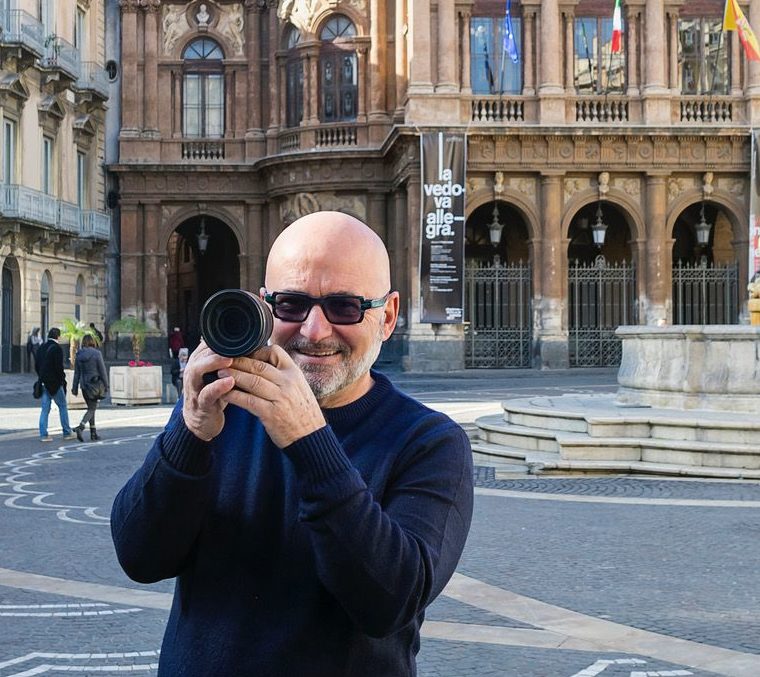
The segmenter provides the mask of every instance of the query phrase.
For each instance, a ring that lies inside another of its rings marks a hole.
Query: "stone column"
[[[277,137],[278,133],[279,109],[279,98],[278,91],[276,54],[278,46],[276,37],[279,33],[279,24],[277,14],[278,0],[267,0],[269,41],[268,56],[269,92],[269,120],[266,134],[267,142],[267,153],[272,154],[278,151]]]
[[[250,292],[257,293],[260,287],[264,285],[264,273],[267,250],[264,246],[263,227],[263,212],[261,203],[247,203],[246,208],[246,224],[247,228],[246,249],[248,256],[248,263],[247,278],[240,280]]]
[[[410,73],[409,94],[424,93],[432,92],[433,88],[431,68],[431,48],[430,39],[431,29],[429,0],[408,0],[409,6],[409,27],[408,34],[411,35],[412,45],[410,57]]]
[[[287,84],[286,62],[284,58],[279,58],[278,64],[279,82],[279,96],[280,100],[279,107],[280,118],[279,123],[281,128],[285,128],[287,125],[286,109],[287,105]]]
[[[120,226],[121,238],[121,315],[133,315],[138,318],[142,317],[143,308],[142,283],[144,276],[143,266],[144,260],[142,249],[142,225],[140,217],[140,206],[135,202],[122,201],[120,210],[121,222]]]
[[[741,62],[742,56],[740,43],[737,32],[730,32],[723,36],[723,40],[730,40],[730,57],[731,73],[730,94],[734,97],[740,97],[743,95],[741,78]]]
[[[667,98],[668,93],[665,82],[665,64],[669,63],[666,46],[665,32],[666,20],[664,9],[663,0],[648,0],[645,7],[645,22],[644,65],[645,79],[643,91],[644,107],[644,122],[648,124],[668,124],[670,120],[669,102]]]
[[[144,116],[144,127],[143,136],[156,139],[159,135],[158,126],[158,70],[157,66],[158,48],[158,13],[160,6],[160,0],[149,0],[146,4],[144,39],[144,47],[145,51],[143,84],[144,94],[143,104]]]
[[[471,53],[470,28],[471,10],[468,8],[460,11],[462,43],[462,55],[461,92],[468,95],[472,93],[471,86]]]
[[[407,77],[407,34],[408,34],[406,22],[406,0],[395,0],[395,29],[394,33],[395,67],[395,80],[396,110],[394,113],[394,118],[403,120],[404,114],[404,101],[406,94],[408,84]]]
[[[137,136],[139,131],[138,110],[142,97],[138,95],[137,58],[138,60],[137,45],[137,18],[138,0],[120,0],[120,5],[122,12],[122,88],[121,99],[122,121],[121,137],[132,137]]]
[[[309,61],[308,66],[308,95],[310,99],[310,116],[308,119],[308,125],[319,125],[319,58],[318,47],[308,53],[308,57]]]
[[[668,16],[670,35],[669,51],[668,55],[669,69],[669,80],[668,84],[673,95],[679,96],[681,92],[681,88],[678,75],[678,17],[677,10],[673,10]]]
[[[541,180],[541,203],[543,207],[541,218],[542,237],[539,245],[541,249],[541,297],[534,300],[537,311],[538,337],[541,368],[566,368],[569,363],[566,304],[567,272],[567,254],[561,227],[562,205],[562,175],[542,175]]]
[[[523,51],[522,55],[524,64],[523,96],[535,96],[534,64],[534,52],[533,47],[534,25],[535,14],[533,8],[528,6],[522,5],[524,29],[523,27]]]
[[[562,77],[560,62],[561,49],[544,49],[541,53],[539,92],[539,120],[541,124],[564,124],[565,93],[561,83]],[[561,36],[561,27],[558,0],[541,0],[541,36]]]
[[[368,92],[367,53],[368,55],[368,50],[366,46],[361,46],[356,50],[357,58],[358,92],[358,97],[357,116],[356,121],[360,124],[366,122],[366,116]]]
[[[166,291],[167,287],[166,265],[167,259],[166,252],[159,241],[160,225],[160,204],[156,202],[144,205],[143,246],[145,259],[144,270],[144,310],[146,320],[156,325],[163,335],[167,333]]]
[[[263,9],[257,0],[246,0],[246,26],[247,90],[246,153],[247,158],[259,157],[264,154],[263,142],[264,136],[262,124],[261,95],[262,97],[261,76],[260,42],[261,30],[261,16]]]
[[[565,40],[565,46],[564,50],[565,58],[565,91],[567,96],[575,97],[574,66],[574,16],[572,10],[568,9],[564,14]]]
[[[454,92],[458,90],[456,74],[456,54],[458,49],[456,12],[455,11],[455,0],[438,0],[438,43],[437,47],[438,55],[438,74],[436,91],[447,92]]]
[[[369,118],[370,122],[374,121],[387,122],[386,101],[386,76],[387,34],[386,13],[381,0],[370,0],[370,30],[371,44],[369,56],[370,66],[370,89]]]
[[[637,34],[638,32],[637,24],[639,12],[638,7],[634,6],[626,5],[626,13],[627,47],[626,52],[628,76],[627,96],[632,97],[638,97],[640,92],[639,89],[638,64],[639,42]]]
[[[657,326],[670,323],[672,308],[671,298],[672,280],[672,253],[668,245],[669,235],[666,231],[667,205],[667,195],[666,176],[649,174],[646,179],[646,262],[641,268],[645,278],[644,284],[639,286],[639,295],[645,324]]]
[[[181,70],[177,70],[172,73],[173,78],[174,96],[174,108],[173,135],[172,133],[173,138],[181,138],[183,134],[182,129],[183,122],[182,117],[182,84],[183,76]]]

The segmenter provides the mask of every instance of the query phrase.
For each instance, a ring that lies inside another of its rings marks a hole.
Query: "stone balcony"
[[[109,240],[111,231],[111,222],[110,215],[106,213],[93,210],[81,210],[80,229],[80,237],[101,240]]]
[[[72,85],[80,99],[86,98],[91,101],[94,98],[104,101],[109,98],[109,83],[108,76],[104,68],[99,64],[95,62],[82,62],[80,67],[78,80]]]
[[[45,39],[45,47],[43,56],[39,60],[39,68],[46,73],[48,81],[55,80],[66,86],[76,82],[80,77],[81,69],[79,52],[70,42],[59,36],[52,34]]]
[[[43,57],[45,50],[45,42],[42,23],[26,11],[15,9],[10,10],[0,10],[0,46],[3,56],[15,56],[19,61],[22,69],[31,65],[38,59]]]

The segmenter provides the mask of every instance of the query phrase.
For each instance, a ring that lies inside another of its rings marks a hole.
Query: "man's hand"
[[[281,449],[325,426],[326,422],[318,403],[301,371],[284,349],[276,345],[262,348],[249,357],[234,358],[230,368],[222,369],[220,376],[232,376],[236,388],[227,392],[223,400],[245,409],[259,418],[273,442]]]
[[[229,377],[219,379],[207,385],[203,381],[204,374],[229,367],[232,363],[232,359],[219,356],[202,341],[189,358],[184,374],[183,393],[183,418],[188,429],[199,438],[208,442],[220,433],[224,425],[224,410],[226,403],[223,398],[235,385],[234,379]]]

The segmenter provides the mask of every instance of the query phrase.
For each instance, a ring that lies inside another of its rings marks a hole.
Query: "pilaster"
[[[246,42],[247,60],[247,99],[246,158],[252,159],[260,157],[265,153],[264,132],[262,126],[262,112],[261,103],[262,99],[260,41],[263,6],[258,0],[246,0],[246,24],[247,38]]]
[[[565,93],[562,84],[562,78],[560,57],[561,49],[544,49],[541,54],[539,91],[539,115],[540,123],[545,125],[560,124],[564,123]],[[548,36],[557,36],[559,40],[562,34],[558,0],[541,0],[541,35]]]
[[[645,6],[645,26],[644,65],[645,79],[643,91],[643,107],[645,123],[651,125],[664,125],[670,123],[670,106],[668,98],[669,93],[665,81],[665,67],[669,60],[665,35],[666,19],[663,0],[648,0]]]
[[[645,277],[643,288],[639,286],[639,293],[642,315],[647,325],[661,326],[670,322],[672,311],[671,303],[672,285],[672,260],[671,247],[667,245],[671,241],[666,232],[667,206],[667,193],[666,176],[662,174],[651,174],[646,176],[646,263],[640,267]]]

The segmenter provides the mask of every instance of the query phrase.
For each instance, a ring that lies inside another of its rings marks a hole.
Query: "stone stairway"
[[[476,421],[477,431],[471,442],[477,463],[521,467],[530,473],[573,472],[584,473],[644,473],[729,478],[760,479],[760,420],[753,414],[695,410],[682,410],[623,405],[616,402],[614,395],[563,395],[514,399],[503,402],[504,415],[482,417]]]

